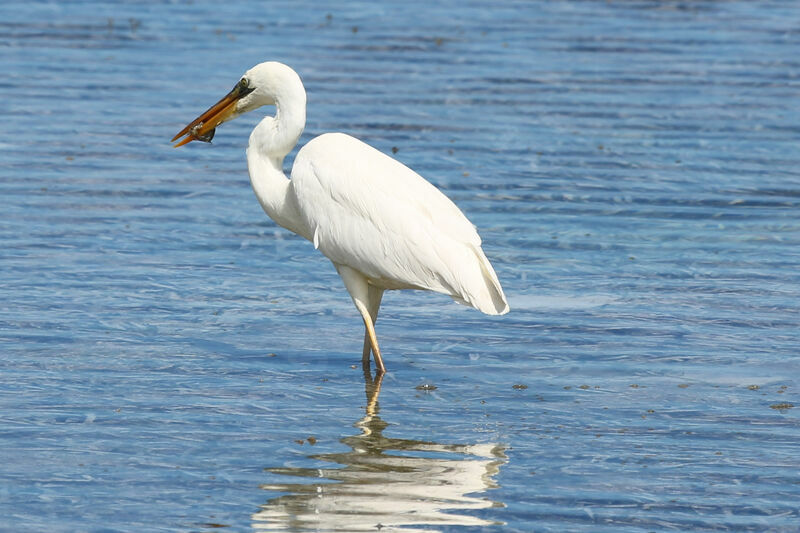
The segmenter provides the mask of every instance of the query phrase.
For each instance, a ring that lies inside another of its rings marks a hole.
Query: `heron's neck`
[[[294,148],[305,124],[305,102],[303,97],[303,106],[283,106],[278,101],[276,117],[266,117],[256,127],[251,134],[247,154],[249,174],[254,191],[265,212],[279,225],[293,232],[310,239],[299,215],[295,199],[291,192],[290,181],[283,172],[283,162],[286,155]]]

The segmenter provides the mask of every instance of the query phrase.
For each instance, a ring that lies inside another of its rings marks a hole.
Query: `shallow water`
[[[268,3],[191,1],[167,3],[10,1],[0,6],[0,108],[5,118],[0,143],[0,527],[4,531],[208,531],[212,530],[361,531],[796,531],[800,522],[800,310],[800,59],[800,7],[788,2],[548,2]],[[445,191],[477,225],[513,308],[505,317],[486,317],[436,294],[388,293],[378,327],[389,372],[379,384],[360,370],[361,323],[332,266],[306,242],[277,227],[262,213],[247,181],[244,146],[258,115],[220,127],[213,144],[171,149],[170,137],[231,87],[245,69],[266,58],[284,61],[300,72],[309,93],[308,124],[301,143],[325,131],[347,131],[402,160]]]

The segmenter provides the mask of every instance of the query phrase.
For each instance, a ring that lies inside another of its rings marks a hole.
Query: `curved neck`
[[[302,223],[294,197],[291,193],[289,180],[283,172],[283,162],[286,155],[294,148],[305,126],[305,94],[303,90],[301,99],[296,97],[285,106],[279,97],[275,99],[277,108],[275,117],[265,117],[255,128],[250,136],[247,152],[248,168],[253,189],[264,211],[279,225],[310,240]]]

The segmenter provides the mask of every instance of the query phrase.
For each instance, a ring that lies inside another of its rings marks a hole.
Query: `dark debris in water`
[[[437,389],[437,386],[434,385],[430,383],[424,383],[415,387],[416,390],[423,391],[432,391]]]
[[[777,410],[784,410],[789,409],[794,407],[795,406],[791,403],[786,402],[782,403],[779,403],[770,405],[770,408]]]

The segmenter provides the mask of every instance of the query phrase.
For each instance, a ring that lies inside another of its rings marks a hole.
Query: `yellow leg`
[[[384,290],[376,287],[372,285],[368,285],[368,294],[367,303],[369,314],[372,320],[373,328],[376,326],[379,308]],[[370,353],[372,343],[367,329],[365,329],[364,339],[362,353],[362,365],[369,366]]]
[[[382,374],[386,372],[382,359],[378,345],[377,339],[371,317],[362,311],[362,317],[364,320],[366,330],[365,334],[369,339],[370,344],[375,361],[378,373]],[[367,353],[367,365],[369,361],[369,356]]]
[[[368,332],[365,327],[364,338],[362,352],[362,366],[368,367],[370,362],[371,344]]]
[[[373,353],[378,373],[385,374],[385,369],[380,352],[374,327],[383,291],[369,285],[365,276],[356,270],[344,265],[334,264],[364,322],[365,328],[365,340],[362,352],[362,364],[369,366],[369,349]]]

